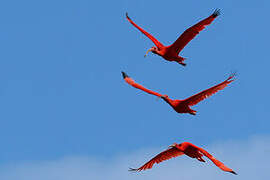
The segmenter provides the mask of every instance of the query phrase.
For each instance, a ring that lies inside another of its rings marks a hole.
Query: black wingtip
[[[220,9],[216,8],[218,9],[215,9],[214,13],[211,15],[214,17],[216,17],[220,15]]]
[[[237,75],[237,71],[231,71],[230,75],[228,79],[229,80],[235,80]]]
[[[139,171],[138,170],[138,169],[131,168],[130,167],[128,171],[135,172]]]
[[[129,19],[131,18],[129,17],[127,11],[126,14],[126,18]]]
[[[236,172],[232,171],[229,171],[233,174],[238,175]]]
[[[122,72],[122,76],[124,79],[129,77],[126,73],[122,71],[121,74]]]

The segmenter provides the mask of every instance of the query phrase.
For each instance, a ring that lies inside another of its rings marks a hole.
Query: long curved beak
[[[145,58],[149,52],[150,52],[152,48],[150,48],[150,50],[149,48],[144,56]]]

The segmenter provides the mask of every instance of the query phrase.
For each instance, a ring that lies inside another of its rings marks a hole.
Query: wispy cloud
[[[252,180],[256,179],[263,180],[268,180],[270,168],[269,164],[270,158],[270,136],[256,136],[244,141],[239,141],[221,142],[206,146],[202,146],[228,166],[234,169],[239,174],[238,176],[228,173],[226,173],[217,168],[212,162],[202,163],[184,156],[171,160],[167,161],[156,166],[156,164],[153,169],[139,173],[128,172],[128,167],[138,167],[148,160],[154,155],[158,153],[166,147],[147,149],[116,157],[108,160],[104,159],[99,159],[88,157],[68,157],[53,161],[36,162],[28,163],[20,163],[13,165],[2,165],[0,168],[0,179],[7,180],[146,180],[162,180],[169,179],[194,180],[203,179],[207,180],[214,179],[222,180],[229,179],[235,179]]]

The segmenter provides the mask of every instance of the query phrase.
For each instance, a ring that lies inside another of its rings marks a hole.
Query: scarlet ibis
[[[130,168],[130,171],[140,171],[144,170],[151,169],[154,164],[157,163],[157,164],[166,160],[177,157],[178,156],[184,155],[184,154],[192,158],[196,158],[198,160],[202,162],[206,162],[205,161],[202,157],[205,156],[211,160],[214,164],[222,170],[228,172],[232,173],[236,175],[238,174],[231,169],[227,167],[221,162],[215,158],[205,150],[202,148],[198,147],[193,144],[189,142],[184,142],[180,144],[175,143],[170,146],[169,147],[168,149],[160,153],[153,158],[142,166],[136,169]]]
[[[220,90],[224,89],[227,85],[234,81],[235,73],[231,74],[226,80],[210,88],[200,92],[186,99],[182,100],[174,100],[169,98],[168,95],[163,95],[148,89],[137,83],[124,72],[122,72],[122,75],[125,81],[132,86],[148,93],[156,96],[161,98],[169,104],[176,112],[181,113],[188,113],[193,115],[197,115],[196,114],[197,111],[191,109],[190,106],[196,105],[197,104],[201,101],[214,94]]]
[[[168,46],[165,46],[150,34],[133,22],[128,15],[128,13],[126,13],[126,17],[129,22],[138,29],[144,34],[156,45],[151,48],[146,52],[145,56],[146,58],[147,53],[151,51],[153,53],[163,57],[166,60],[171,61],[175,61],[184,66],[186,65],[183,61],[186,59],[178,55],[187,44],[201,31],[206,27],[204,26],[210,25],[215,18],[220,15],[220,10],[216,9],[210,16],[184,31],[178,39],[172,44]]]

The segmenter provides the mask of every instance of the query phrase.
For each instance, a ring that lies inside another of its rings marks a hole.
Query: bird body
[[[218,9],[213,12],[213,14],[184,31],[180,36],[173,44],[166,46],[160,42],[150,34],[133,22],[130,18],[126,12],[126,17],[129,22],[140,31],[150,39],[155,45],[146,52],[145,57],[149,51],[162,57],[168,61],[174,61],[184,66],[186,65],[184,62],[185,58],[179,55],[179,54],[190,41],[203,30],[206,26],[211,24],[214,20],[220,13]],[[167,103],[178,113],[188,113],[196,116],[196,111],[190,108],[219,91],[224,89],[229,84],[234,81],[235,74],[231,74],[226,80],[214,86],[200,92],[192,96],[182,100],[176,99],[172,99],[167,95],[163,95],[149,89],[137,83],[124,72],[121,73],[125,81],[130,85],[147,93],[158,97],[163,99]],[[215,165],[225,172],[229,172],[236,175],[236,174],[233,170],[226,166],[201,147],[196,146],[189,142],[184,142],[180,144],[175,143],[171,145],[168,149],[160,153],[140,167],[136,169],[130,168],[130,171],[140,171],[144,170],[151,169],[155,163],[160,163],[166,160],[183,155],[186,155],[191,158],[196,159],[201,162],[206,162],[203,158],[204,156],[211,160]]]
[[[165,96],[160,97],[171,106],[176,112],[181,113],[188,113],[194,115],[196,114],[196,111],[191,109],[188,104],[186,104],[184,100],[180,100],[176,99],[176,100],[171,99],[165,95]]]
[[[151,169],[155,163],[159,163],[172,158],[183,155],[186,155],[192,158],[194,158],[202,162],[207,162],[201,157],[205,156],[211,160],[214,164],[222,170],[228,172],[232,173],[236,175],[236,173],[231,169],[226,166],[221,162],[212,156],[212,155],[202,148],[199,147],[189,142],[184,142],[180,144],[175,143],[168,147],[170,148],[160,153],[153,158],[142,166],[136,169],[130,168],[130,171],[140,171],[144,170]]]
[[[170,61],[174,61],[184,66],[187,65],[183,62],[186,58],[180,56],[179,54],[186,45],[201,31],[206,27],[204,26],[210,25],[215,18],[220,15],[220,11],[217,9],[216,11],[207,18],[203,20],[191,27],[184,31],[176,41],[172,44],[168,46],[165,46],[150,34],[133,22],[126,12],[126,17],[128,21],[145,35],[152,41],[155,45],[147,51],[145,57],[150,50],[151,52],[160,56],[164,58],[165,60]]]
[[[172,45],[168,46],[163,46],[157,49],[158,48],[153,47],[149,50],[153,53],[163,57],[165,60],[170,61],[175,61],[185,66],[185,64],[183,62],[186,58],[179,56],[179,54],[171,48]]]
[[[174,100],[169,98],[168,95],[163,95],[156,92],[148,89],[137,83],[132,79],[124,72],[122,72],[122,75],[125,81],[132,86],[143,91],[161,98],[171,106],[176,112],[181,113],[188,113],[194,115],[196,115],[196,111],[190,108],[192,106],[197,104],[201,101],[214,94],[220,90],[224,89],[227,85],[234,81],[235,74],[231,74],[226,80],[212,87],[198,93],[190,97],[183,100],[177,100],[179,99]]]

